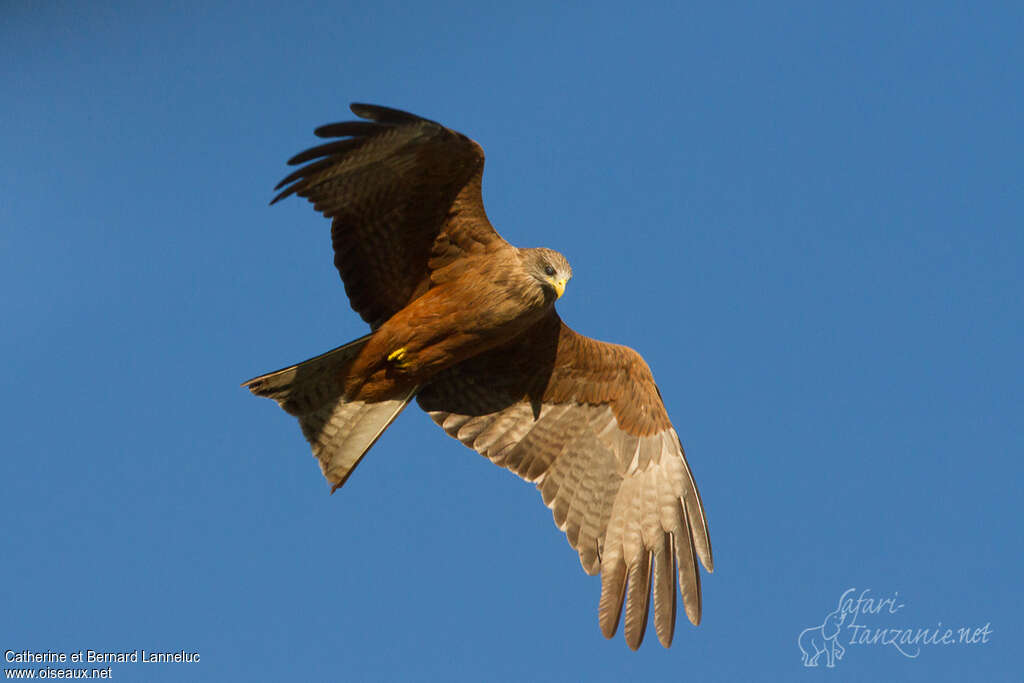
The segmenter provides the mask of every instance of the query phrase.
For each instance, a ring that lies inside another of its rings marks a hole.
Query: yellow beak
[[[553,279],[552,284],[556,292],[557,298],[560,298],[563,294],[568,280],[564,278],[556,281]]]

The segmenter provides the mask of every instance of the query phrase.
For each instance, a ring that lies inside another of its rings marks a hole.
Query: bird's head
[[[524,249],[524,265],[531,276],[537,280],[545,291],[553,295],[552,301],[563,295],[567,282],[572,278],[572,270],[566,258],[560,253],[550,249],[542,248]]]

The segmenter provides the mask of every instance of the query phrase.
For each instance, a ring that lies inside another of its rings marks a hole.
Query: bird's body
[[[641,644],[653,595],[655,629],[667,648],[674,631],[676,573],[688,617],[699,624],[701,605],[698,559],[711,572],[711,552],[703,504],[647,364],[634,350],[580,336],[563,323],[554,308],[573,272],[560,253],[544,248],[518,249],[502,239],[486,220],[480,192],[484,158],[481,147],[461,134],[406,112],[370,105],[351,106],[364,121],[331,124],[316,130],[321,137],[345,137],[299,154],[290,163],[306,163],[277,186],[287,186],[274,201],[294,193],[307,198],[331,220],[335,261],[353,308],[372,326],[369,335],[302,363],[247,381],[253,393],[272,398],[297,419],[334,490],[344,484],[367,451],[413,398],[450,436],[537,485],[588,574],[603,574],[599,618],[603,634],[612,637],[625,607],[625,636],[632,649]]]
[[[350,399],[375,400],[392,397],[411,386],[422,384],[441,371],[471,357],[507,342],[531,327],[551,309],[554,299],[527,271],[522,262],[547,251],[555,262],[561,256],[547,250],[519,250],[506,244],[510,257],[506,259],[472,257],[458,273],[428,289],[376,329],[356,359],[345,381],[345,396]],[[504,302],[501,306],[490,305],[497,301]]]

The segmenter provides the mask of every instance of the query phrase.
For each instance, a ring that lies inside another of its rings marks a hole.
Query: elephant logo
[[[841,627],[846,616],[841,607],[828,614],[821,625],[805,629],[798,637],[798,645],[802,653],[802,662],[805,667],[817,667],[820,656],[824,653],[826,657],[826,665],[829,669],[834,667],[836,661],[844,656],[846,650],[838,643],[838,637],[841,631]]]

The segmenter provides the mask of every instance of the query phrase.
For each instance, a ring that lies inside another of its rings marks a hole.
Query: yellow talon
[[[407,352],[404,346],[390,353],[387,357],[387,361],[393,364],[400,369],[404,369],[408,367],[409,363],[405,361]]]

